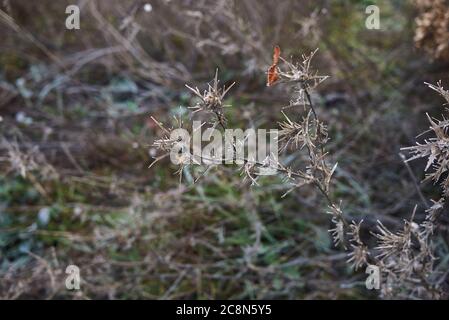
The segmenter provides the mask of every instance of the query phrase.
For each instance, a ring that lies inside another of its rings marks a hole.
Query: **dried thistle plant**
[[[407,298],[441,298],[443,294],[436,280],[436,273],[434,269],[435,258],[431,236],[436,228],[437,218],[442,211],[444,200],[448,193],[449,177],[441,178],[449,169],[449,137],[447,133],[448,121],[445,117],[442,121],[429,118],[435,137],[427,140],[426,144],[404,149],[412,152],[412,157],[407,161],[428,156],[427,170],[432,167],[433,171],[427,175],[426,179],[431,179],[436,183],[442,180],[443,196],[440,200],[434,201],[434,205],[426,210],[426,219],[420,224],[414,222],[416,207],[409,222],[405,220],[403,229],[395,232],[389,231],[382,223],[378,221],[378,232],[373,234],[378,241],[378,245],[371,249],[361,240],[360,231],[363,221],[348,223],[345,218],[341,209],[341,205],[332,200],[329,190],[330,179],[335,169],[326,165],[324,146],[328,139],[326,126],[319,121],[308,92],[327,78],[310,71],[310,61],[315,52],[303,58],[303,63],[298,66],[287,62],[288,71],[277,70],[280,82],[297,82],[296,89],[298,96],[296,100],[291,101],[290,107],[303,106],[308,112],[302,120],[297,122],[293,121],[284,114],[286,121],[281,123],[280,140],[285,142],[286,146],[291,145],[295,148],[307,148],[310,162],[305,173],[311,183],[315,184],[325,196],[328,201],[330,209],[328,213],[332,215],[333,228],[329,230],[336,246],[341,245],[345,250],[349,250],[349,262],[355,270],[371,264],[379,267],[384,280],[381,293],[382,297]],[[449,92],[443,89],[440,82],[435,86],[429,84],[430,88],[438,92],[449,104]],[[303,181],[298,186],[304,185]]]
[[[290,62],[279,55],[279,59],[282,63],[282,67],[274,60],[268,72],[272,71],[272,67],[275,66],[277,78],[274,82],[291,84],[295,91],[295,96],[287,107],[292,107],[299,111],[300,116],[298,121],[291,120],[283,111],[285,121],[279,123],[280,128],[279,141],[284,143],[281,150],[291,147],[295,150],[307,149],[308,162],[304,170],[285,168],[288,180],[293,186],[288,192],[308,184],[314,185],[323,195],[330,209],[328,213],[332,214],[333,229],[329,230],[336,246],[342,245],[346,250],[347,246],[345,234],[349,231],[349,225],[345,218],[341,209],[341,204],[334,200],[330,192],[330,185],[331,179],[337,167],[337,163],[331,166],[327,164],[326,159],[325,144],[329,141],[327,127],[319,118],[313,104],[310,93],[329,76],[320,75],[310,66],[317,50],[307,55],[302,55],[302,62]]]
[[[449,146],[449,138],[447,134],[448,122],[443,116],[443,120],[433,119],[427,114],[430,125],[430,129],[424,133],[433,133],[433,137],[424,140],[424,143],[418,143],[414,146],[401,149],[410,153],[410,157],[406,161],[410,161],[421,158],[428,158],[425,169],[427,173],[424,180],[431,180],[435,183],[440,183],[443,191],[441,197],[438,201],[432,200],[433,205],[426,209],[426,218],[420,223],[413,222],[417,208],[413,211],[412,218],[404,223],[403,229],[395,232],[389,231],[382,223],[378,223],[379,232],[375,235],[378,240],[376,265],[379,266],[385,279],[386,285],[382,287],[382,294],[387,297],[414,298],[440,298],[444,296],[440,283],[442,282],[434,268],[435,256],[432,238],[439,223],[439,217],[443,209],[444,203],[448,193],[449,178],[447,176],[449,161],[449,154],[447,150]],[[437,91],[449,104],[449,92],[443,88],[440,81],[436,85],[426,84],[433,90]]]
[[[443,192],[443,197],[446,198],[448,194],[449,179],[447,176],[443,180],[442,177],[449,169],[449,136],[447,132],[449,126],[449,122],[443,115],[443,120],[433,119],[427,114],[430,125],[429,131],[425,132],[433,132],[434,136],[425,140],[423,144],[419,143],[415,146],[404,148],[402,149],[409,152],[412,156],[406,161],[410,161],[421,158],[428,158],[427,164],[425,170],[427,172],[425,180],[431,180],[435,183],[440,182]],[[427,84],[430,88],[436,91],[449,103],[449,92],[442,87],[441,82],[438,82],[437,86],[429,84]],[[431,173],[428,169],[432,169]]]
[[[297,122],[283,112],[285,120],[280,123],[279,142],[283,143],[281,150],[292,148],[293,152],[305,150],[308,162],[300,168],[287,167],[279,161],[275,161],[269,157],[264,162],[250,161],[244,158],[240,171],[244,181],[250,181],[252,185],[257,185],[258,175],[258,169],[270,167],[276,169],[283,177],[284,181],[290,185],[289,189],[284,195],[306,185],[313,185],[323,195],[329,206],[335,228],[331,230],[335,244],[347,248],[347,239],[346,233],[350,232],[350,225],[345,219],[341,208],[341,204],[332,199],[330,188],[331,178],[338,164],[327,165],[326,158],[325,145],[329,139],[326,125],[319,119],[311,99],[310,92],[329,77],[320,75],[311,68],[312,60],[318,50],[313,51],[308,55],[303,55],[301,62],[289,62],[281,56],[280,47],[275,47],[272,66],[268,69],[268,86],[283,82],[294,88],[295,96],[291,99],[289,107],[295,107]],[[191,91],[201,100],[192,108],[194,113],[202,111],[213,114],[215,119],[213,127],[218,123],[224,131],[227,121],[224,110],[224,98],[232,86],[219,88],[218,69],[212,82],[207,85],[207,89],[203,93],[196,87],[185,85]],[[170,132],[154,119],[165,133],[163,138],[155,141],[154,146],[160,150],[167,153],[177,142],[169,140]],[[181,174],[182,170],[177,171]]]
[[[389,298],[440,298],[442,294],[438,287],[434,282],[434,264],[435,258],[433,254],[433,245],[428,233],[429,223],[417,224],[414,220],[417,208],[415,207],[411,219],[404,222],[403,229],[393,232],[387,229],[382,223],[378,222],[378,233],[374,234],[378,241],[378,246],[374,249],[378,252],[376,265],[380,268],[384,284],[381,289],[381,296]]]
[[[336,246],[341,245],[346,249],[347,248],[345,242],[345,226],[346,222],[343,217],[342,210],[341,212],[340,206],[335,205],[331,205],[333,206],[330,206],[330,211],[328,211],[328,214],[332,215],[332,222],[334,223],[335,227],[329,230],[329,231],[333,238],[333,240]]]
[[[442,212],[449,185],[447,174],[449,161],[449,155],[447,151],[449,144],[449,138],[447,134],[448,123],[446,119],[441,120],[433,119],[428,116],[430,127],[429,132],[433,132],[434,137],[425,140],[423,144],[418,143],[414,146],[401,149],[410,152],[409,161],[420,158],[428,158],[425,171],[433,170],[426,175],[425,180],[432,180],[436,183],[440,182],[443,190],[442,197],[437,201],[432,201],[433,205],[426,209],[426,218],[420,223],[415,222],[417,206],[414,210],[410,219],[405,221],[401,229],[392,232],[382,222],[378,221],[377,232],[370,232],[378,242],[376,247],[369,249],[360,238],[360,230],[362,226],[362,221],[357,224],[353,221],[349,227],[350,232],[345,235],[351,244],[348,263],[349,261],[356,270],[368,264],[378,266],[381,274],[381,297],[388,298],[394,298],[439,299],[445,296],[440,284],[442,280],[441,275],[435,270],[434,266],[436,259],[434,252],[434,245],[432,239],[439,222],[439,217]],[[430,88],[436,91],[449,103],[449,94],[439,82],[436,86],[428,84]],[[332,231],[336,241],[342,242],[341,225],[337,222],[335,227]],[[335,207],[331,212],[336,218],[340,213]]]
[[[360,232],[361,226],[364,220],[361,220],[358,224],[354,221],[349,225],[350,230],[348,234],[351,240],[351,251],[349,254],[349,259],[346,261],[356,270],[368,264],[368,260],[370,253],[368,248],[361,239]]]
[[[298,112],[300,121],[291,120],[283,111],[285,121],[280,123],[279,141],[283,143],[282,150],[290,146],[300,150],[307,149],[308,163],[302,168],[293,168],[284,166],[283,164],[268,157],[262,162],[245,159],[239,159],[244,163],[240,169],[243,180],[251,181],[251,184],[257,184],[258,174],[258,168],[274,168],[284,176],[285,181],[289,183],[291,187],[286,194],[305,185],[314,185],[325,197],[330,208],[340,208],[331,198],[330,189],[331,178],[336,168],[336,164],[332,166],[327,165],[324,146],[328,140],[327,126],[319,120],[311,99],[310,91],[314,89],[328,77],[319,75],[317,71],[312,70],[311,66],[312,60],[317,51],[313,51],[308,55],[303,55],[300,62],[289,62],[280,55],[280,48],[276,46],[273,58],[273,64],[268,70],[269,86],[278,83],[287,83],[295,89],[295,96],[290,103],[290,107],[302,105],[302,108],[295,108]],[[201,92],[199,87],[185,86],[199,98],[199,102],[192,107],[194,113],[202,111],[213,114],[216,118],[211,127],[218,125],[225,131],[227,121],[224,110],[224,97],[234,85],[235,81],[228,87],[219,88],[218,69],[211,83],[207,84],[207,89]],[[165,133],[165,137],[155,141],[154,146],[167,153],[176,142],[169,140],[169,130],[162,128]],[[348,225],[341,213],[333,217],[342,224]],[[237,147],[233,144],[234,152]],[[202,159],[198,159],[199,164]]]
[[[269,86],[280,83],[290,84],[295,90],[296,95],[290,102],[289,107],[294,107],[296,120],[282,111],[285,120],[279,123],[279,140],[282,151],[305,152],[308,161],[300,167],[285,166],[281,161],[274,161],[269,157],[263,162],[244,160],[240,170],[243,181],[249,181],[253,186],[258,184],[258,168],[274,167],[290,187],[286,194],[306,185],[314,186],[323,196],[327,203],[333,226],[329,231],[336,246],[340,246],[349,253],[347,263],[357,270],[369,265],[375,265],[380,268],[383,280],[381,295],[385,297],[397,297],[440,298],[443,294],[435,281],[433,245],[432,239],[449,185],[449,178],[443,179],[444,196],[427,209],[425,220],[419,224],[414,222],[416,207],[410,220],[405,221],[402,229],[394,232],[389,230],[384,224],[378,221],[378,231],[372,234],[377,241],[377,246],[370,248],[362,241],[361,232],[363,222],[348,221],[343,212],[340,202],[333,198],[331,191],[331,179],[338,164],[328,165],[325,147],[329,139],[327,127],[319,118],[313,104],[310,92],[327,78],[312,70],[311,63],[316,51],[304,57],[300,63],[289,62],[280,56],[280,49],[276,47],[273,62],[267,73]],[[447,120],[438,121],[430,118],[431,130],[435,133],[435,137],[428,140],[423,144],[403,149],[410,151],[412,156],[407,161],[428,156],[429,160],[426,170],[433,168],[432,172],[426,177],[437,183],[448,169],[449,163],[449,137],[446,130],[449,125]],[[224,109],[223,99],[234,83],[229,87],[219,88],[218,71],[212,82],[202,94],[197,87],[186,86],[201,100],[193,107],[194,113],[202,111],[215,115],[211,126],[219,125],[225,131],[227,121]],[[169,139],[170,131],[155,120],[166,136],[156,141],[153,145],[164,152],[169,152],[177,142]],[[438,92],[449,102],[449,94],[440,84],[429,87]],[[182,162],[177,172],[182,175],[183,167]]]
[[[201,100],[193,107],[190,108],[195,110],[193,112],[206,111],[213,113],[217,118],[218,123],[224,128],[226,123],[226,117],[225,119],[223,108],[230,106],[223,105],[223,100],[225,96],[228,92],[235,84],[235,82],[228,87],[219,88],[218,71],[217,68],[212,84],[208,83],[208,89],[201,93],[197,87],[193,88],[186,84],[186,87],[197,96]]]
[[[170,155],[174,149],[179,150],[179,152],[175,153],[176,157],[176,161],[179,165],[179,169],[174,173],[179,175],[179,181],[181,184],[184,169],[186,165],[192,162],[197,163],[195,159],[190,152],[186,152],[183,142],[177,139],[172,139],[171,136],[172,131],[176,129],[183,129],[183,122],[181,117],[174,117],[175,126],[170,128],[166,128],[163,123],[160,122],[153,117],[151,118],[156,124],[164,133],[162,138],[157,139],[153,142],[152,147],[162,152],[162,155],[158,156],[154,160],[149,166],[150,169],[154,164]]]

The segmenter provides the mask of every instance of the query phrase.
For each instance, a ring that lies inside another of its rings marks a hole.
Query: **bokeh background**
[[[289,187],[275,177],[263,179],[259,186],[250,186],[233,166],[213,170],[193,185],[194,168],[186,169],[180,186],[176,168],[167,159],[148,169],[156,150],[150,144],[162,134],[149,115],[169,125],[174,115],[189,119],[187,107],[196,103],[185,83],[204,89],[218,68],[222,84],[237,83],[227,96],[229,126],[273,128],[282,118],[281,110],[289,101],[289,88],[281,84],[267,89],[265,82],[274,44],[281,45],[283,56],[296,58],[319,47],[313,67],[329,77],[313,95],[318,114],[329,126],[328,158],[338,163],[331,190],[349,218],[365,221],[368,234],[377,220],[394,229],[410,216],[414,205],[423,206],[414,182],[423,179],[425,162],[413,162],[409,173],[399,156],[400,148],[415,144],[415,136],[428,127],[425,113],[438,116],[443,112],[442,101],[424,82],[449,84],[449,7],[446,1],[360,1],[354,0],[212,1],[198,0],[98,1],[1,0],[0,9],[0,297],[4,299],[26,298],[137,299],[231,299],[377,299],[377,293],[364,288],[365,270],[354,271],[346,262],[346,253],[334,247],[328,233],[330,216],[321,195],[310,186],[281,197]],[[435,239],[440,271],[447,270],[449,256],[447,220]],[[65,268],[72,263],[81,268],[81,291],[68,291],[65,287]],[[65,29],[65,9],[68,4],[77,4],[81,11],[81,30]],[[380,7],[381,30],[367,30],[365,8],[372,3]],[[418,185],[425,197],[439,199],[439,186]],[[292,153],[285,163],[299,161]]]

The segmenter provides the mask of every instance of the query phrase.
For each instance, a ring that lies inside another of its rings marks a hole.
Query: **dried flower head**
[[[428,238],[432,235],[433,235],[435,229],[437,225],[437,221],[438,217],[442,211],[444,206],[444,202],[445,202],[443,198],[442,198],[437,201],[431,200],[433,204],[432,205],[431,207],[426,210],[426,214],[427,214],[425,219],[421,224],[423,228],[421,232],[421,238]]]
[[[341,244],[346,250],[345,231],[345,222],[343,218],[343,214],[340,205],[334,204],[328,207],[331,209],[326,213],[332,215],[332,221],[335,225],[335,227],[334,228],[329,230],[333,238],[334,243],[335,247]]]
[[[430,130],[427,132],[433,132],[434,137],[424,140],[423,144],[417,142],[416,146],[402,148],[410,153],[410,158],[406,161],[411,161],[420,158],[428,158],[427,164],[425,170],[427,172],[426,180],[433,180],[435,184],[441,181],[442,188],[445,198],[448,194],[449,190],[449,178],[447,175],[443,180],[442,178],[449,168],[449,137],[448,132],[449,124],[449,120],[443,117],[443,120],[433,119],[427,114],[428,119],[430,123]],[[449,104],[449,92],[445,90],[441,85],[440,81],[436,86],[428,84],[430,88],[440,93],[440,94]],[[428,171],[432,168],[432,172]]]
[[[321,122],[313,117],[313,113],[310,109],[306,116],[302,120],[301,122],[292,121],[284,112],[282,112],[286,120],[279,123],[280,128],[279,135],[279,142],[285,142],[281,150],[288,148],[288,146],[292,144],[296,148],[301,149],[308,146],[312,148],[325,144],[328,140],[328,135],[327,128],[324,123]]]
[[[194,107],[190,107],[196,112],[202,111],[204,110],[215,114],[219,123],[223,126],[226,122],[224,115],[223,108],[229,106],[223,105],[223,100],[228,91],[235,85],[235,81],[228,87],[219,88],[218,71],[217,68],[212,84],[208,83],[208,89],[201,93],[197,87],[193,88],[186,84],[186,87],[196,95],[200,100]]]
[[[350,231],[349,230],[348,234],[350,238],[351,246],[352,251],[349,254],[349,259],[346,261],[351,264],[354,269],[357,270],[367,264],[369,254],[369,250],[367,246],[363,243],[360,237],[360,228],[363,221],[362,219],[357,225],[353,220],[349,227]]]
[[[183,125],[182,117],[174,117],[176,127],[167,128],[160,122],[151,116],[151,118],[156,124],[164,133],[162,138],[157,139],[153,142],[152,146],[158,150],[162,151],[162,155],[155,157],[153,162],[148,166],[151,167],[156,163],[161,160],[171,155],[175,157],[176,162],[179,166],[179,169],[174,173],[179,175],[179,181],[181,182],[182,178],[182,174],[185,167],[189,164],[193,162],[199,164],[198,160],[189,152],[189,146],[186,146],[184,142],[179,139],[173,139],[171,133],[176,129],[182,129]],[[174,153],[174,150],[179,152]]]

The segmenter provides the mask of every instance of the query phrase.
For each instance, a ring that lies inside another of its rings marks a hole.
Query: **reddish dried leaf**
[[[275,46],[274,49],[273,58],[273,62],[271,66],[269,68],[267,74],[267,86],[271,86],[272,85],[279,79],[279,76],[277,70],[277,64],[278,64],[281,51],[279,46]]]

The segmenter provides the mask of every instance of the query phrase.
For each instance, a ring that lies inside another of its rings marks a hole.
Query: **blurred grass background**
[[[181,186],[168,159],[149,169],[154,151],[149,145],[162,133],[148,117],[152,115],[168,124],[174,114],[188,119],[188,108],[195,100],[184,86],[185,82],[203,88],[218,66],[222,83],[238,82],[227,97],[229,126],[271,128],[282,118],[281,108],[288,103],[288,88],[281,86],[265,87],[265,72],[270,63],[273,45],[280,44],[284,57],[297,57],[319,47],[314,67],[330,77],[313,96],[320,117],[328,123],[330,132],[329,157],[339,164],[331,190],[342,202],[345,213],[355,220],[363,219],[373,227],[377,219],[390,226],[399,226],[404,218],[409,218],[415,204],[421,205],[412,179],[398,154],[400,148],[414,144],[416,134],[427,128],[425,113],[440,115],[442,101],[425,86],[424,82],[448,81],[448,60],[434,58],[414,45],[415,19],[420,13],[413,1],[361,1],[351,0],[217,1],[161,0],[137,1],[75,1],[81,10],[81,30],[65,29],[65,8],[74,1],[3,1],[1,5],[0,87],[0,298],[64,298],[261,299],[353,299],[376,298],[376,293],[365,290],[363,270],[354,273],[345,262],[346,254],[332,245],[324,200],[311,188],[306,187],[281,198],[287,187],[278,178],[264,178],[260,186],[250,187],[231,166],[218,169],[193,185],[193,172],[186,171]],[[65,269],[70,263],[81,267],[82,291],[72,292],[64,289]],[[381,30],[365,29],[365,8],[372,3],[380,7]],[[442,270],[448,267],[447,229],[435,240]],[[426,198],[438,197],[438,187],[421,185]],[[422,180],[424,164],[419,162],[411,164],[417,180]],[[284,161],[297,161],[294,155]],[[151,10],[143,10],[149,2]]]

